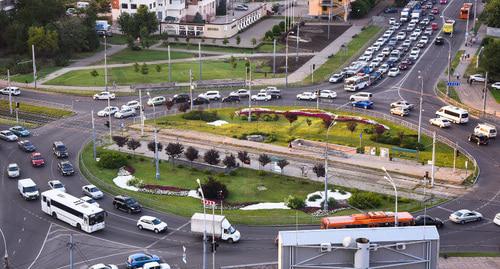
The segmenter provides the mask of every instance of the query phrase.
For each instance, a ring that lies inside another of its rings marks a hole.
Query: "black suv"
[[[114,197],[113,204],[116,209],[119,209],[127,212],[130,214],[134,213],[138,213],[142,211],[142,208],[140,204],[134,199],[130,197],[126,196],[119,195]]]
[[[228,96],[223,98],[222,101],[223,103],[228,102],[234,102],[239,103],[240,101],[240,97],[235,95],[230,95]]]
[[[58,158],[64,158],[69,156],[66,146],[61,141],[57,141],[53,143],[53,147],[52,147],[54,155]]]
[[[74,168],[70,161],[62,161],[58,163],[58,169],[61,174],[61,175],[65,176],[69,176],[74,174]]]
[[[477,143],[477,145],[487,145],[489,142],[489,137],[481,134],[471,134],[470,136],[469,134],[468,141],[470,142]]]
[[[190,102],[190,96],[187,94],[177,94],[173,96],[172,101],[177,104],[180,103],[185,103]]]
[[[427,215],[420,215],[415,218],[415,225],[418,226],[423,226],[425,222],[425,225],[432,225],[437,227],[435,228],[440,228],[444,226],[444,222],[441,219],[432,217]]]
[[[436,38],[434,42],[435,45],[442,45],[444,42],[442,37],[440,36],[436,37]]]

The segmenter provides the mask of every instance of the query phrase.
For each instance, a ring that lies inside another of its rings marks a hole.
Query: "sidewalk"
[[[392,187],[383,179],[384,173],[381,169],[382,165],[390,172],[403,196],[415,199],[422,199],[423,187],[420,180],[426,171],[430,171],[430,166],[416,165],[412,163],[391,161],[371,156],[358,154],[350,155],[346,158],[330,155],[329,181],[333,184],[388,194],[392,194]],[[222,136],[186,130],[168,129],[162,129],[159,133],[158,138],[164,144],[171,142],[181,142],[185,147],[192,146],[198,149],[201,155],[209,149],[215,149],[222,153],[221,160],[226,155],[231,153],[236,156],[238,151],[248,151],[252,159],[250,166],[243,166],[254,169],[271,170],[278,172],[277,168],[268,166],[264,168],[259,167],[257,159],[260,154],[265,153],[275,157],[285,158],[291,163],[283,170],[284,174],[296,177],[300,177],[322,182],[323,178],[316,177],[312,170],[314,164],[324,161],[324,153],[309,151],[296,148],[291,149],[281,146],[236,139]],[[467,189],[458,185],[436,182],[435,187],[431,189],[427,189],[427,193],[442,197],[454,197],[464,194]],[[451,168],[437,168],[435,178],[443,180],[453,179],[460,180],[464,177],[465,171],[457,170],[454,174]],[[140,126],[134,124],[127,132],[133,137],[140,137]],[[144,144],[142,149],[138,148],[135,152],[151,157],[152,153]],[[146,125],[145,134],[150,136],[151,129]],[[161,153],[159,158],[168,159],[165,154]]]
[[[442,258],[439,259],[439,269],[468,269],[472,268],[477,269],[491,269],[500,268],[500,257],[451,257],[446,259]]]

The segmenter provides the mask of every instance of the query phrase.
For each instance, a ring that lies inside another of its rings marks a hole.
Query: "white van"
[[[353,102],[369,100],[373,97],[372,93],[366,92],[359,92],[355,94],[354,94],[349,97],[349,100]]]
[[[443,117],[448,119],[452,122],[457,123],[455,124],[467,123],[469,119],[469,116],[468,111],[457,107],[451,106],[445,106],[436,111],[436,116],[439,117]]]
[[[474,133],[477,134],[482,134],[488,137],[489,138],[495,138],[497,134],[496,127],[493,125],[486,123],[479,123],[474,129]]]
[[[76,5],[76,7],[80,9],[84,9],[88,7],[90,5],[89,2],[81,1],[82,2],[77,2]]]
[[[33,180],[31,178],[28,178],[24,179],[18,180],[18,189],[20,193],[21,196],[26,200],[34,200],[38,199],[39,195],[39,192],[37,187]]]

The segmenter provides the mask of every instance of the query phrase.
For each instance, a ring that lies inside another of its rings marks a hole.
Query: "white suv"
[[[350,101],[355,102],[360,101],[364,101],[371,100],[372,96],[372,93],[366,92],[358,92],[358,93],[351,95],[349,98]]]
[[[208,92],[199,95],[198,97],[200,97],[204,98],[208,100],[220,100],[222,98],[219,92],[220,91],[206,91]]]
[[[142,216],[137,222],[137,226],[139,230],[145,229],[153,231],[156,233],[158,233],[166,231],[168,227],[166,223],[155,217],[149,216]]]

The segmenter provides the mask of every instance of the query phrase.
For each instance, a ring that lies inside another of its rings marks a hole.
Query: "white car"
[[[391,50],[389,47],[385,47],[381,52],[382,54],[386,56],[390,54]]]
[[[375,58],[375,60],[383,61],[385,59],[386,55],[381,53],[379,53]]]
[[[90,197],[86,196],[82,196],[81,198],[80,196],[80,199],[88,203],[97,207],[101,207],[100,206],[96,201],[96,200]]]
[[[165,103],[167,99],[163,96],[154,96],[156,97],[149,98],[147,102],[147,105],[152,106],[156,106],[165,104]]]
[[[492,84],[491,83],[491,87],[497,90],[500,90],[500,82],[496,82]]]
[[[411,104],[405,100],[400,100],[395,102],[394,102],[390,104],[391,109],[392,108],[397,107],[401,107],[406,108],[411,110],[411,108],[412,110],[414,106],[415,105]]]
[[[425,35],[421,37],[420,40],[421,41],[426,43],[427,44],[429,40],[428,36],[425,36]]]
[[[270,94],[266,93],[259,93],[256,95],[252,95],[251,98],[252,101],[269,101],[273,98],[272,97]]]
[[[389,65],[387,64],[382,64],[378,69],[379,72],[383,74],[387,73],[389,69]]]
[[[415,51],[412,50],[410,53],[409,57],[408,58],[412,60],[417,60],[419,56],[419,52]]]
[[[100,264],[96,264],[89,267],[88,269],[118,269],[118,266],[112,264],[108,264],[98,263]]]
[[[406,39],[405,41],[404,39],[402,46],[405,46],[410,47],[412,42],[411,41],[411,40]]]
[[[469,78],[469,80],[479,82],[485,82],[485,77],[481,74],[473,74],[475,75],[471,75]]]
[[[399,40],[405,40],[406,36],[406,33],[404,32],[400,32],[396,35],[396,39]]]
[[[56,190],[63,191],[61,192],[66,192],[65,186],[58,180],[50,180],[52,181],[48,181],[48,185],[51,189]]]
[[[494,223],[500,226],[500,213],[497,213],[493,221]]]
[[[21,93],[20,89],[18,87],[14,87],[10,86],[12,87],[8,87],[1,89],[0,88],[0,93],[5,95],[9,95],[10,94],[15,96],[19,96]]]
[[[409,31],[413,31],[415,29],[416,25],[417,24],[413,23],[410,22],[407,27],[406,30]]]
[[[111,107],[105,107],[104,109],[97,112],[97,116],[101,117],[105,117],[111,115],[112,115],[119,111],[118,107],[114,106],[109,106]]]
[[[416,41],[418,39],[419,35],[420,34],[418,34],[414,32],[410,35],[409,40],[414,41]]]
[[[7,174],[9,178],[16,178],[20,176],[20,170],[19,166],[15,163],[12,163],[8,165],[7,170]]]
[[[337,83],[341,82],[344,78],[344,76],[340,74],[336,73],[337,74],[333,74],[329,79],[329,82],[332,83]]]
[[[451,126],[451,122],[448,119],[440,117],[438,118],[431,118],[429,121],[430,124],[433,125],[437,126],[441,128],[446,128]]]
[[[405,116],[409,114],[409,110],[405,108],[401,107],[395,107],[390,109],[390,113],[394,115]]]
[[[204,93],[198,95],[198,97],[200,97],[204,98],[208,100],[220,100],[222,97],[219,92],[220,91],[208,91]]]
[[[136,110],[134,108],[128,107],[122,107],[122,109],[114,114],[114,117],[120,119],[129,117],[137,115],[136,114]]]
[[[399,68],[396,67],[394,68],[389,69],[388,74],[388,76],[393,77],[395,77],[399,75],[400,73],[400,72]]]
[[[237,96],[239,96],[241,98],[248,98],[250,94],[250,92],[246,89],[239,89],[236,91],[234,91],[230,93],[230,95]]]
[[[322,98],[333,99],[337,97],[337,93],[335,91],[329,90],[320,90],[320,94],[319,97]]]
[[[106,100],[111,99],[112,101],[116,97],[114,93],[111,93],[107,91],[103,91],[105,92],[99,92],[101,93],[94,94],[93,99],[96,100]]]
[[[378,58],[377,58],[373,60],[372,61],[369,65],[369,67],[374,68],[378,67],[380,65],[382,61]]]
[[[416,47],[420,48],[424,48],[426,45],[428,43],[422,40],[420,40],[416,43]]]
[[[137,226],[140,230],[144,229],[154,231],[155,233],[159,233],[167,230],[168,228],[167,224],[159,219],[155,217],[149,216],[142,216],[137,222]]]
[[[467,222],[481,221],[483,217],[482,214],[476,211],[472,211],[467,209],[462,209],[457,211],[456,211],[449,216],[449,220],[453,222],[463,224]]]
[[[171,269],[170,265],[166,263],[152,262],[147,262],[149,263],[145,263],[142,267],[136,269]]]
[[[18,140],[18,136],[14,134],[14,133],[9,130],[2,130],[4,131],[0,131],[0,139],[11,142],[17,141]]]
[[[415,47],[411,49],[411,52],[414,52],[418,54],[420,53],[420,48]]]
[[[394,25],[396,23],[396,19],[392,17],[392,18],[389,19],[389,25]]]
[[[311,101],[312,100],[316,100],[317,98],[317,94],[312,92],[304,92],[300,94],[299,94],[296,96],[297,100],[307,100]]]
[[[135,109],[135,110],[139,110],[141,107],[141,105],[139,101],[135,100],[127,102],[124,106],[123,104],[121,108],[122,109],[126,107],[129,107]]]
[[[94,199],[101,199],[103,196],[103,192],[98,189],[95,185],[84,185],[86,186],[82,186],[82,191],[85,195],[90,197]]]

